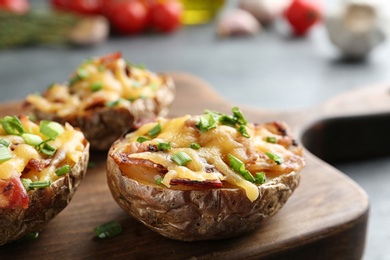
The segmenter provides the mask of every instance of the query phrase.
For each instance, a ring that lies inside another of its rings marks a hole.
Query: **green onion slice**
[[[283,157],[280,156],[280,155],[269,152],[266,152],[266,155],[277,164],[279,165],[283,163],[284,161]]]
[[[239,125],[239,127],[237,129],[238,132],[242,134],[241,135],[247,138],[250,138],[250,135],[248,133],[245,125]]]
[[[50,186],[51,184],[51,182],[49,181],[35,181],[37,182],[33,182],[29,183],[29,187],[30,189],[41,188],[46,188]]]
[[[5,146],[2,144],[0,144],[0,162],[3,162],[8,160],[12,158],[13,156],[11,152],[10,151],[7,146]]]
[[[63,165],[62,167],[58,168],[55,172],[55,173],[57,176],[61,176],[66,174],[70,172],[71,171],[71,167],[68,165]]]
[[[64,127],[60,124],[54,121],[42,120],[40,123],[40,132],[49,138],[54,139],[65,131]]]
[[[0,121],[2,124],[2,126],[6,133],[12,135],[20,135],[24,133],[26,133],[26,131],[23,126],[21,122],[17,116],[5,116],[4,118],[0,119]]]
[[[122,228],[119,222],[115,221],[111,221],[94,228],[93,231],[98,238],[104,239],[113,237],[117,235],[122,232]]]
[[[9,147],[10,143],[11,142],[6,139],[2,138],[0,140],[0,145],[2,145],[6,147]]]
[[[247,121],[242,113],[239,109],[238,107],[233,107],[232,109],[233,117],[238,124],[241,125],[247,125]]]
[[[158,142],[157,146],[157,150],[162,151],[166,151],[171,150],[171,143],[169,142]]]
[[[214,116],[211,114],[207,114],[200,117],[200,121],[195,125],[200,131],[202,133],[206,132],[212,129],[217,127],[216,121]]]
[[[277,141],[276,137],[271,136],[267,136],[269,137],[266,137],[266,142],[273,143],[277,143]]]
[[[201,148],[201,147],[198,143],[194,142],[196,143],[192,143],[188,146],[191,148],[197,150]]]
[[[179,165],[184,166],[188,165],[186,164],[192,161],[192,159],[187,153],[183,152],[179,151],[181,152],[178,152],[171,157],[173,161]]]
[[[266,176],[264,172],[259,172],[257,173],[256,174],[255,179],[255,183],[258,184],[262,184],[266,182]]]
[[[90,84],[90,88],[92,92],[95,92],[100,90],[103,89],[103,83],[98,81],[99,82],[94,82]]]
[[[158,122],[155,126],[148,131],[148,135],[153,138],[157,136],[162,130],[161,124],[159,123]]]
[[[43,142],[36,147],[37,150],[42,153],[49,156],[53,156],[55,154],[56,150],[56,148],[46,143],[48,142],[45,141]],[[48,139],[47,141],[49,141]]]
[[[136,141],[140,143],[144,143],[143,142],[151,140],[150,138],[143,136],[139,136]]]
[[[21,136],[27,144],[32,146],[36,146],[42,143],[43,141],[43,139],[38,135],[26,133],[25,133],[21,135]]]
[[[251,182],[255,182],[255,178],[253,176],[249,171],[245,169],[245,166],[243,162],[234,156],[230,154],[228,154],[230,165],[231,168],[236,172],[240,174],[244,177],[244,179]]]

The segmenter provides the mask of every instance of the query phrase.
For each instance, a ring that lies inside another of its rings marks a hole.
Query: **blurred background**
[[[54,82],[65,82],[76,67],[89,57],[120,51],[126,59],[135,64],[142,64],[154,72],[181,71],[190,73],[209,82],[214,89],[227,99],[245,105],[272,110],[283,110],[306,109],[317,105],[342,92],[377,83],[390,83],[390,43],[388,39],[390,27],[390,5],[388,0],[369,1],[324,0],[292,5],[291,0],[253,1],[259,3],[251,5],[250,1],[226,0],[204,1],[202,10],[196,10],[195,1],[183,0],[180,4],[186,4],[184,12],[172,3],[170,7],[154,6],[157,10],[165,12],[167,19],[145,17],[145,8],[133,3],[132,11],[123,13],[127,7],[106,5],[101,11],[89,10],[82,3],[95,1],[76,1],[72,6],[63,6],[70,1],[62,0],[30,0],[28,8],[21,3],[16,7],[9,7],[22,0],[0,0],[0,8],[4,5],[0,18],[0,102],[22,99],[29,93],[42,91]],[[386,183],[390,183],[390,161],[388,157],[367,161],[334,164],[342,171],[358,182],[369,195],[372,203],[365,259],[390,259],[390,229],[387,224],[390,216],[389,190]],[[80,14],[99,12],[105,15],[84,21],[86,16]],[[132,15],[138,22],[129,27],[125,17]],[[3,11],[8,8],[16,8],[16,15]],[[152,1],[140,1],[152,10]],[[26,16],[22,22],[15,20],[17,15]],[[54,9],[69,12],[60,14],[54,13]],[[76,31],[68,32],[80,25]],[[341,24],[348,24],[345,29]]]

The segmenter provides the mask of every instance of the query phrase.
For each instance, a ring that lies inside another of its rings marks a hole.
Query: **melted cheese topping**
[[[279,144],[265,141],[266,137],[281,137],[260,126],[247,125],[247,130],[251,137],[246,138],[233,127],[220,125],[202,134],[195,126],[197,117],[186,116],[169,120],[161,118],[157,119],[163,129],[155,138],[140,144],[146,147],[156,145],[160,142],[171,142],[171,150],[165,151],[138,151],[134,144],[139,136],[148,136],[148,131],[155,126],[156,122],[145,124],[136,131],[125,136],[128,142],[125,146],[119,147],[113,152],[122,152],[129,153],[129,157],[149,160],[165,167],[169,171],[164,175],[162,183],[170,188],[170,181],[176,178],[200,181],[208,181],[219,180],[244,189],[248,198],[253,202],[259,195],[259,190],[256,184],[244,179],[242,175],[234,171],[230,166],[228,155],[233,155],[244,163],[247,169],[254,175],[258,172],[272,172],[273,176],[299,170],[303,167],[304,163],[300,148],[290,149]],[[170,158],[178,152],[184,152],[191,157],[192,161],[185,166],[178,165]],[[279,165],[267,156],[265,152],[270,152],[282,157],[284,162]],[[189,148],[190,144],[196,142],[202,147],[197,150]],[[206,167],[216,168],[216,171],[207,171]]]
[[[26,100],[42,112],[58,114],[56,115],[63,117],[74,114],[82,113],[87,110],[96,107],[106,106],[111,103],[111,105],[127,107],[135,100],[141,98],[153,99],[160,87],[164,85],[164,79],[157,74],[145,69],[129,65],[124,59],[118,57],[108,63],[102,58],[97,58],[85,62],[72,74],[68,84],[54,84],[47,89],[42,95],[34,94],[27,96]]]
[[[31,179],[33,181],[54,181],[59,178],[55,173],[56,169],[64,165],[68,165],[72,167],[80,160],[86,144],[84,136],[81,132],[75,129],[71,125],[67,124],[64,127],[64,132],[53,141],[47,143],[56,149],[56,153],[51,157],[40,152],[34,147],[26,143],[22,137],[15,135],[7,135],[0,124],[0,139],[4,139],[10,142],[9,150],[12,154],[12,158],[6,161],[0,163],[0,179],[9,179],[16,171],[20,177]],[[39,125],[29,121],[27,117],[21,117],[22,124],[28,133],[34,134],[39,136],[44,140],[48,138],[39,132]],[[41,170],[34,169],[34,167],[27,167],[31,160],[36,160],[42,162],[46,161],[47,165]]]

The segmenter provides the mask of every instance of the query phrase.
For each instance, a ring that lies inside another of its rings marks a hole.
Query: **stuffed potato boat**
[[[120,52],[88,60],[79,66],[66,84],[53,84],[42,94],[32,94],[26,97],[26,104],[39,119],[52,120],[63,124],[67,122],[82,130],[94,150],[108,150],[110,146],[127,128],[140,119],[166,115],[174,97],[174,83],[170,76],[154,73],[139,66],[135,66],[127,62],[122,58]]]
[[[68,124],[63,125],[50,121],[42,121],[38,124],[31,121],[25,116],[7,116],[0,119],[0,245],[19,239],[30,233],[41,231],[51,219],[67,206],[85,174],[89,157],[89,144],[82,133]]]
[[[153,122],[147,123],[118,139],[112,146],[109,152],[107,162],[107,179],[112,195],[121,208],[151,229],[169,238],[187,241],[225,238],[239,235],[258,227],[263,220],[277,213],[299,184],[301,170],[305,164],[301,147],[297,145],[290,134],[286,124],[278,121],[261,124],[248,123],[239,109],[235,107],[231,116],[213,111],[206,111],[205,115],[197,116],[186,116],[172,119],[158,118]]]

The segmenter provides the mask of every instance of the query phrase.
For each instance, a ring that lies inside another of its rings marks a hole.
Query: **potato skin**
[[[55,181],[48,187],[43,189],[36,189],[28,192],[29,198],[29,205],[27,209],[22,208],[10,209],[0,209],[0,245],[2,245],[22,238],[31,232],[42,231],[51,219],[52,219],[66,207],[71,200],[86,172],[89,158],[89,143],[87,143],[80,160],[72,169],[69,173]]]
[[[69,123],[73,126],[79,128],[85,135],[91,146],[91,150],[107,151],[115,140],[120,137],[122,133],[140,119],[149,118],[153,118],[157,116],[166,116],[170,106],[174,100],[175,86],[172,78],[166,75],[160,74],[159,76],[164,79],[164,85],[157,91],[155,99],[138,99],[131,103],[130,107],[97,107],[79,114],[61,117],[55,114],[43,112],[33,107],[32,111],[36,116],[38,120],[50,120],[58,122],[61,124]]]
[[[124,211],[154,231],[166,237],[177,240],[189,241],[219,239],[237,236],[254,229],[261,225],[263,220],[276,214],[284,204],[298,185],[300,180],[300,172],[293,172],[280,176],[258,187],[261,195],[252,203],[246,196],[244,190],[237,188],[229,188],[198,190],[177,190],[169,189],[162,185],[147,184],[139,182],[124,175],[114,160],[110,155],[120,140],[112,146],[107,159],[107,176],[108,184],[114,199]]]

